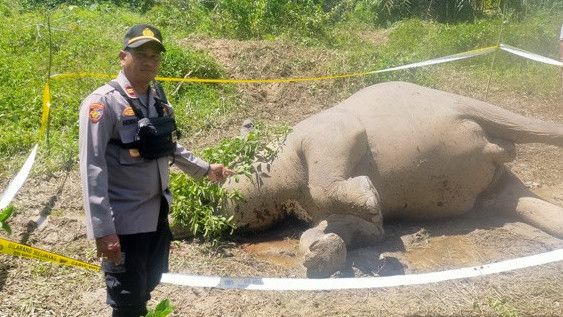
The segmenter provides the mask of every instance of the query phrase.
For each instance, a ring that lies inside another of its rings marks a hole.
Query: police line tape
[[[377,277],[339,278],[314,279],[294,278],[240,278],[205,276],[170,273],[163,274],[161,283],[195,287],[203,287],[227,289],[233,289],[287,291],[305,291],[359,289],[367,289],[425,284],[476,277],[505,272],[551,263],[563,261],[563,248],[552,251],[538,254],[484,265],[435,272]]]
[[[558,61],[533,53],[524,50],[505,44],[500,44],[499,48],[505,51],[521,57],[522,57],[539,62],[555,66],[562,67],[563,67],[563,62]]]
[[[207,83],[286,83],[358,77],[380,73],[414,68],[428,66],[471,58],[495,52],[499,49],[528,59],[560,67],[563,67],[563,63],[546,57],[504,44],[500,45],[477,49],[465,52],[415,63],[373,71],[326,76],[294,78],[268,79],[218,79],[184,78],[156,77],[156,79],[161,81],[182,82]],[[7,188],[3,193],[0,199],[0,211],[7,207],[24,184],[29,174],[34,163],[38,147],[38,144],[36,144],[20,170],[10,182]],[[48,123],[51,104],[49,81],[44,85],[42,100],[42,111],[40,133],[40,139],[44,136]],[[113,75],[94,73],[66,73],[52,75],[49,79],[92,78],[112,79]]]
[[[501,50],[535,61],[559,67],[563,67],[563,63],[552,59],[505,44],[481,48],[460,53],[437,58],[415,63],[406,64],[404,65],[377,70],[362,72],[323,76],[264,79],[222,79],[200,78],[193,77],[187,78],[163,77],[158,76],[154,79],[161,81],[193,83],[230,83],[234,84],[251,83],[285,83],[315,81],[359,77],[364,77],[370,75],[387,72],[421,67],[456,61],[484,55]],[[97,73],[83,72],[81,73],[64,73],[51,75],[51,79],[95,78],[106,79],[113,79],[115,75]]]
[[[426,284],[461,279],[470,278],[511,271],[546,264],[558,262],[563,260],[563,249],[559,249],[548,252],[484,265],[435,272],[377,277],[343,278],[309,279],[301,278],[267,278],[257,277],[245,278],[193,275],[173,273],[164,273],[161,279],[161,283],[183,286],[228,289],[239,289],[269,291],[304,291],[358,289],[367,289]],[[98,272],[101,266],[95,265],[43,250],[0,238],[0,254],[4,254],[47,261]]]
[[[491,53],[498,50],[499,46],[490,46],[492,47],[481,48],[469,51],[420,62],[378,70],[362,72],[323,76],[311,77],[278,78],[272,79],[221,79],[199,78],[192,77],[190,78],[158,77],[154,78],[159,81],[200,83],[232,83],[236,84],[249,83],[287,83],[313,81],[359,77],[363,77],[374,74],[405,69],[427,66],[455,61],[474,57]],[[82,72],[84,73],[64,73],[51,75],[51,79],[93,78],[113,79],[116,75]]]
[[[34,163],[38,147],[36,143],[26,161],[20,170],[16,175],[9,183],[7,188],[4,192],[0,200],[0,211],[7,207],[11,202],[21,187],[25,182],[29,174]]]
[[[81,261],[68,257],[33,247],[0,238],[0,254],[4,254],[21,257],[36,259],[43,261],[58,263],[63,265],[81,268],[96,271],[100,271],[100,266],[95,265]]]

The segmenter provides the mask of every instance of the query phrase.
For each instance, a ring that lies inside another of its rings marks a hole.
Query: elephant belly
[[[446,116],[429,118],[430,121],[405,121],[370,133],[370,145],[374,159],[371,178],[381,197],[384,216],[390,217],[423,218],[435,218],[453,216],[466,212],[472,208],[478,195],[490,185],[499,166],[484,151],[489,142],[480,126],[471,121],[459,121],[453,116]]]

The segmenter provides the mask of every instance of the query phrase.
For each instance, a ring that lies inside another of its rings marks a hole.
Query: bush
[[[228,200],[236,201],[245,198],[236,193],[228,193],[220,186],[205,179],[196,180],[181,173],[172,173],[170,187],[174,197],[174,202],[171,209],[171,213],[174,220],[174,224],[195,235],[202,235],[204,239],[212,240],[217,239],[236,228],[231,222],[233,217],[227,218],[220,213],[221,209]],[[241,176],[250,177],[252,165],[255,159],[270,160],[277,155],[277,146],[271,144],[272,140],[278,139],[287,134],[289,129],[286,125],[268,130],[258,127],[245,138],[239,137],[224,140],[217,147],[204,149],[200,156],[210,162],[223,164],[233,169],[236,174],[235,179]]]

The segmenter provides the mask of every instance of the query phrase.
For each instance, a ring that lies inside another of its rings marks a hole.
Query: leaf
[[[170,302],[168,299],[164,299],[156,306],[154,310],[149,311],[145,317],[165,317],[169,315],[169,314],[173,312],[174,307]]]
[[[164,299],[159,303],[155,309],[155,313],[156,312],[158,317],[164,317],[172,313],[174,307],[173,307],[168,299]]]
[[[1,228],[8,233],[9,236],[12,232],[11,228],[8,224],[4,222],[0,222],[1,224]]]
[[[3,209],[0,213],[0,222],[5,222],[13,213],[15,209],[13,205],[9,205],[9,206]]]

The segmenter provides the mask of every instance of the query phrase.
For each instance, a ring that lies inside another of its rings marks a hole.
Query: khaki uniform
[[[133,142],[137,132],[137,118],[127,100],[111,86],[106,84],[95,91],[84,100],[80,108],[79,143],[80,169],[88,237],[93,239],[112,234],[123,235],[156,231],[161,200],[164,195],[170,206],[172,198],[169,189],[169,163],[172,158],[164,157],[153,160],[141,159],[137,150],[123,148],[110,142],[110,138],[125,143]],[[173,161],[180,169],[194,177],[199,178],[205,176],[209,168],[209,164],[194,155],[178,144]],[[148,107],[141,102],[124,74],[121,71],[116,80],[131,99],[143,112],[146,117],[157,117],[155,105],[156,92],[151,87],[148,99]],[[164,110],[164,116],[173,116],[172,108],[168,105]]]

